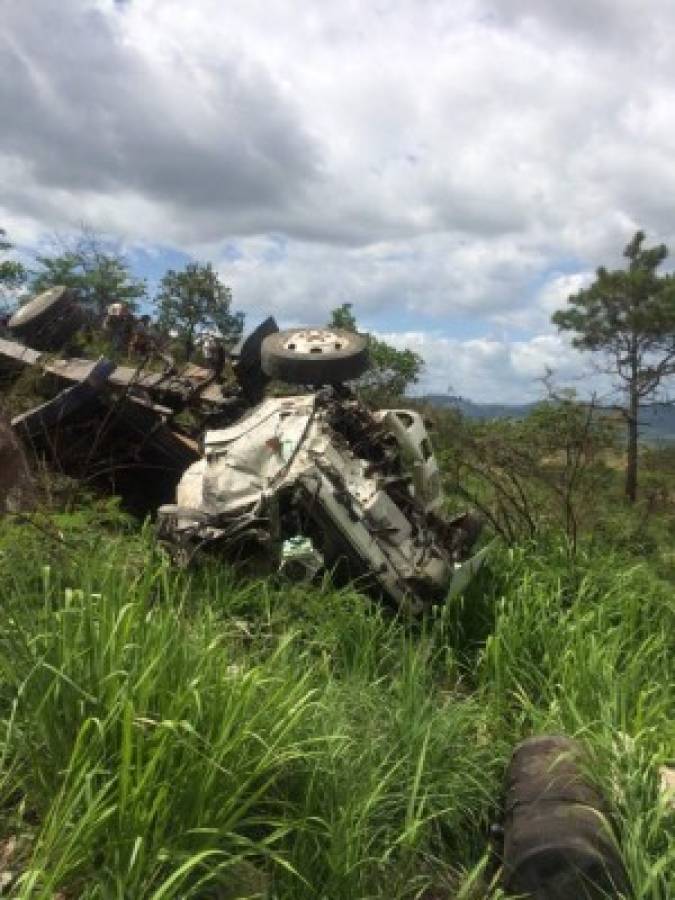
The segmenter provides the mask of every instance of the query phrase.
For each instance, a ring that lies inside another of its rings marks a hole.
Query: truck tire
[[[63,286],[56,286],[38,295],[17,310],[11,318],[8,324],[9,331],[23,343],[38,350],[57,350],[63,347],[83,323],[82,311],[69,289]]]
[[[304,327],[277,332],[266,337],[262,344],[261,355],[262,370],[269,376],[289,383],[313,385],[334,384],[357,378],[369,368],[368,340],[366,336],[354,332],[326,327]]]

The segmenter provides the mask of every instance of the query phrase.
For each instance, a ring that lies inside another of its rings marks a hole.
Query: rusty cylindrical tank
[[[503,885],[507,892],[541,900],[597,900],[630,896],[626,874],[612,835],[603,798],[582,774],[583,751],[577,742],[562,736],[539,736],[524,741],[515,748],[506,774],[503,864]]]

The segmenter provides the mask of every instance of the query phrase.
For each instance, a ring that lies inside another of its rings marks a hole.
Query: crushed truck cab
[[[443,600],[451,589],[463,589],[482,562],[484,552],[472,558],[469,552],[479,533],[478,522],[469,514],[450,520],[443,517],[439,470],[420,414],[409,410],[372,411],[344,384],[298,396],[268,397],[233,426],[205,432],[203,457],[187,469],[178,486],[175,504],[161,506],[158,516],[160,537],[179,549],[183,560],[206,546],[230,556],[259,557],[259,561],[283,572],[296,571],[313,577],[327,570],[340,580],[354,580],[407,611],[417,613],[431,603]]]

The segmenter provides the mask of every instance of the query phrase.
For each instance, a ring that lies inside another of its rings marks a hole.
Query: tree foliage
[[[478,509],[498,534],[510,543],[527,538],[534,538],[552,525],[562,528],[568,539],[570,548],[574,552],[580,526],[592,513],[598,490],[605,487],[608,475],[604,452],[612,448],[615,442],[616,424],[594,401],[582,404],[572,393],[540,403],[525,419],[468,420],[458,411],[436,411],[436,442],[439,456],[448,475],[450,492],[462,498]]]
[[[410,386],[418,382],[425,363],[420,355],[408,349],[400,350],[371,335],[369,341],[371,368],[357,381],[357,386],[376,402],[384,402],[402,396]],[[345,303],[331,312],[330,326],[356,332],[357,326],[351,303]]]
[[[8,259],[2,259],[0,262],[0,311],[10,305],[8,301],[10,294],[21,286],[25,280],[26,276],[26,271],[22,264],[16,260]],[[7,239],[5,229],[0,228],[0,254],[5,254],[13,248],[12,243]]]
[[[675,280],[672,275],[662,275],[657,271],[669,252],[664,244],[649,248],[644,246],[645,234],[638,230],[623,252],[629,263],[626,269],[608,270],[601,266],[597,271],[595,281],[588,287],[569,297],[567,307],[554,313],[552,320],[561,330],[574,333],[573,346],[595,353],[602,359],[601,370],[615,377],[624,398],[622,410],[627,424],[626,495],[631,501],[635,501],[637,490],[639,415],[641,405],[654,398],[670,376],[675,375]]]
[[[230,288],[223,284],[211,264],[188,263],[183,271],[168,270],[161,281],[155,301],[157,306],[160,326],[168,331],[176,331],[182,345],[185,359],[189,360],[193,355],[197,336],[203,331],[216,331],[225,341],[235,341],[243,330],[244,313],[231,311],[232,295]]]
[[[64,285],[70,288],[78,301],[98,318],[102,319],[108,306],[116,302],[124,302],[133,310],[146,295],[146,283],[132,275],[128,260],[118,247],[93,232],[84,229],[75,240],[57,239],[53,253],[36,256],[38,268],[30,273],[29,286],[31,294],[36,294],[57,285]]]

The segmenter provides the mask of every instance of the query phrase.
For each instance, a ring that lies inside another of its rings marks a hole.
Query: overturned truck
[[[401,409],[371,411],[347,384],[369,368],[367,337],[333,328],[298,328],[282,332],[270,317],[232,351],[233,383],[223,384],[219,373],[196,366],[176,367],[166,360],[159,370],[115,364],[106,359],[52,358],[47,322],[59,321],[58,341],[64,343],[63,318],[53,312],[58,303],[71,308],[66,292],[59,289],[35,300],[39,351],[31,348],[31,309],[23,307],[11,341],[0,339],[0,378],[14,378],[25,368],[37,373],[47,401],[13,418],[13,428],[37,454],[66,473],[122,495],[131,508],[141,513],[156,512],[159,536],[182,563],[203,549],[297,578],[315,578],[327,572],[339,582],[350,580],[401,609],[415,613],[463,589],[482,563],[486,550],[471,555],[480,529],[478,520],[469,512],[451,519],[444,515],[440,475],[423,419],[417,411]]]

